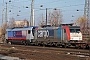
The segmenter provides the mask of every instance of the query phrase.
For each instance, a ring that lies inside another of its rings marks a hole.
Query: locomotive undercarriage
[[[48,39],[40,39],[36,40],[33,40],[32,43],[34,43],[36,45],[41,45],[46,46],[50,46],[63,47],[67,47],[71,46],[70,42],[66,41],[66,42],[62,40],[50,39],[52,40]]]
[[[76,48],[83,48],[84,50],[85,48],[89,48],[89,45],[86,43],[85,42],[78,42],[78,41],[66,41],[66,40],[63,41],[63,40],[58,40],[58,39],[38,39],[38,40],[36,39],[36,40],[31,40],[31,42],[29,40],[22,40],[23,41],[19,40],[17,41],[17,40],[16,41],[15,40],[8,40],[6,39],[6,42],[7,44],[11,45],[11,44],[17,43],[18,44],[18,43],[24,44],[24,45],[37,45],[37,46],[55,46],[55,47],[63,47],[66,48],[66,47],[72,47],[72,46]],[[19,42],[17,43],[17,42]]]
[[[81,48],[86,49],[84,48],[89,48],[88,44],[84,42],[75,41],[71,42],[73,41],[66,41],[58,40],[52,39],[54,40],[46,39],[40,39],[38,40],[33,40],[32,43],[36,44],[34,45],[39,45],[40,47],[40,45],[44,46],[48,46],[46,45],[51,46],[62,47],[66,47],[64,48],[68,47],[72,47],[72,46],[76,48]]]

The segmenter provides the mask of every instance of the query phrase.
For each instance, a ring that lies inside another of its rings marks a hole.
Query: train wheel
[[[46,46],[44,42],[43,43],[43,47],[45,47]]]
[[[27,41],[24,41],[24,44],[25,46],[28,45]]]
[[[86,48],[87,49],[89,49],[89,45],[87,43]]]
[[[38,46],[41,46],[40,42],[39,44],[38,42]]]
[[[67,47],[65,43],[63,45],[62,43],[62,48],[66,48]]]
[[[6,38],[5,44],[8,44],[8,40]]]
[[[38,46],[38,41],[35,41],[35,45]]]
[[[11,45],[13,43],[9,41],[8,44]]]

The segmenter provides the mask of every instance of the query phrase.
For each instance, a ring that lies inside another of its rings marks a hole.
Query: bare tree
[[[7,23],[4,23],[1,27],[1,31],[2,35],[5,35],[6,31],[6,30],[8,27]]]
[[[15,26],[14,23],[14,18],[12,18],[9,24],[5,22],[3,23],[0,30],[1,34],[0,35],[2,42],[5,42],[5,36],[7,27],[8,28],[13,28]]]
[[[40,15],[39,20],[40,20],[38,24],[40,27],[44,26],[46,22],[45,21],[43,15],[44,14]]]
[[[9,28],[14,28],[15,26],[15,19],[13,18],[12,17],[9,23]]]
[[[76,25],[78,25],[82,28],[86,28],[84,27],[88,24],[86,22],[87,20],[87,19],[84,15],[83,17],[79,17],[76,21]]]
[[[51,13],[49,13],[49,20],[48,21],[50,25],[55,26],[59,26],[62,22],[62,15],[60,11],[61,10],[55,10]]]
[[[1,36],[0,37],[1,37],[1,41],[4,42],[5,40],[6,28],[7,30],[8,26],[6,22],[2,24],[0,32],[1,32]]]
[[[54,12],[49,12],[48,15],[47,24],[51,25],[52,26],[56,26],[56,27],[60,25],[62,22],[62,16],[61,11],[56,9],[57,10],[52,11]],[[39,23],[39,27],[40,26],[46,25],[46,20],[42,19],[44,18],[43,15],[44,14],[41,15],[39,21],[40,19]]]
[[[77,25],[79,25],[80,26],[83,37],[83,40],[86,41],[90,41],[90,33],[89,35],[90,31],[87,25],[87,20],[86,16],[82,16],[84,17],[79,17],[76,21]]]

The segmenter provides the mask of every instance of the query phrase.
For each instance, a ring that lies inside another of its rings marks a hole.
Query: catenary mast
[[[31,5],[31,14],[30,25],[33,26],[35,25],[34,16],[34,0],[32,0]]]
[[[85,26],[83,28],[83,36],[84,40],[89,40],[90,38],[90,0],[85,0],[85,4],[84,11],[84,15],[87,19],[85,23]]]
[[[88,28],[89,28],[90,24],[89,21],[90,23],[90,11],[89,13],[90,9],[90,0],[85,0],[85,4],[84,13],[84,17],[85,15],[87,19],[85,27]]]

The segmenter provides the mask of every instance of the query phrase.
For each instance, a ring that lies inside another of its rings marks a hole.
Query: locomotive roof
[[[52,27],[54,26],[50,27],[38,28],[39,29],[57,29],[63,26],[56,27]],[[80,26],[67,26],[71,29],[80,29]],[[65,24],[65,26],[66,26],[66,25]]]
[[[37,28],[40,29],[56,29],[60,27],[45,27],[43,28]]]
[[[80,28],[80,26],[68,26],[71,28]]]
[[[75,24],[73,23],[64,23],[59,26],[73,26]]]
[[[25,27],[23,28],[9,28],[5,30],[8,31],[15,31],[26,30],[33,30],[31,29],[35,27]]]

